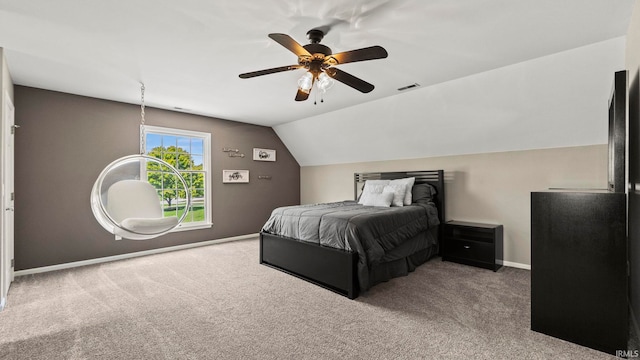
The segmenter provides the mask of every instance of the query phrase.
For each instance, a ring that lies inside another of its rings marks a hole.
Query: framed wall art
[[[223,170],[223,183],[249,183],[249,170]]]
[[[276,161],[276,150],[269,149],[253,148],[253,160],[260,161]]]

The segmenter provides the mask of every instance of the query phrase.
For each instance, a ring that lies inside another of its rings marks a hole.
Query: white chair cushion
[[[116,222],[120,223],[127,218],[163,218],[163,213],[159,198],[155,188],[150,184],[146,182],[138,180],[123,180],[115,183],[108,189],[107,196],[107,212]]]
[[[166,231],[171,229],[178,225],[178,219],[175,217],[167,217],[165,218],[155,218],[151,219],[147,218],[129,218],[125,219],[121,222],[121,226],[126,229],[135,233],[142,234],[154,234]]]

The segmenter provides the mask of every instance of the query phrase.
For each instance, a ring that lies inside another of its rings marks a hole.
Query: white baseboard
[[[93,259],[48,266],[15,271],[14,273],[15,277],[60,270],[83,266],[96,264],[114,261],[143,256],[167,252],[192,248],[232,241],[251,239],[259,236],[259,233],[251,234],[213,240],[193,243],[143,251],[118,255]]]
[[[497,260],[497,263],[507,267],[519,268],[520,269],[531,270],[531,265],[513,262],[507,261],[503,261]]]

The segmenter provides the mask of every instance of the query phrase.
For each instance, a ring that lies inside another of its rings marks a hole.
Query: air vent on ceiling
[[[413,84],[398,88],[398,91],[402,91],[418,87],[421,86],[417,83],[415,83]]]

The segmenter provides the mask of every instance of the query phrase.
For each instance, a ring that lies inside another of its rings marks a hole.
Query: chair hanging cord
[[[141,115],[140,136],[140,153],[141,155],[145,154],[145,133],[144,129],[145,121],[145,111],[144,94],[145,88],[144,83],[141,83]]]

